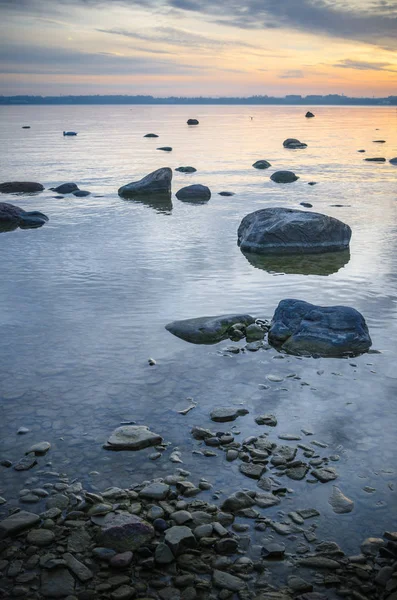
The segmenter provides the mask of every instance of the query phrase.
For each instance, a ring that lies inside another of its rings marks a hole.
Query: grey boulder
[[[20,511],[11,515],[0,522],[0,540],[6,537],[15,535],[27,529],[29,529],[40,522],[40,517],[36,514],[25,511]]]
[[[123,197],[132,197],[146,195],[170,196],[171,192],[172,170],[168,166],[157,170],[149,174],[140,180],[135,182],[132,182],[118,189],[118,194]]]
[[[40,212],[36,211],[26,211],[21,208],[11,204],[0,202],[0,231],[10,231],[19,227],[23,229],[35,228],[40,227],[49,220],[47,216]]]
[[[302,211],[293,209],[275,207],[256,211],[244,217],[238,229],[238,244],[243,252],[252,252],[260,254],[285,254],[318,253],[330,252],[343,250],[348,248],[351,236],[351,231],[350,227],[337,219],[319,213]]]
[[[266,160],[257,160],[252,166],[257,169],[266,169],[270,167],[272,165]]]
[[[283,146],[288,149],[302,149],[307,147],[307,144],[300,141],[300,140],[293,138],[288,138],[283,142]]]
[[[79,189],[77,185],[78,184],[76,184],[72,182],[69,182],[67,183],[62,184],[55,188],[51,188],[53,192],[54,191],[60,194],[65,194],[72,193],[78,190]]]
[[[180,189],[176,194],[177,198],[182,201],[193,202],[206,202],[211,198],[211,194],[210,189],[206,186],[199,184],[194,184]]]
[[[294,174],[292,171],[278,171],[274,173],[273,173],[270,178],[271,180],[277,183],[290,183],[295,181],[300,178]]]
[[[5,182],[0,184],[0,193],[30,193],[39,192],[44,190],[44,186],[42,184],[34,182]]]
[[[154,536],[154,529],[152,525],[135,515],[124,512],[118,514],[110,513],[105,516],[101,531],[98,535],[97,542],[103,547],[110,548],[118,552],[131,551],[135,550],[151,541]]]
[[[105,449],[112,450],[132,450],[134,451],[143,449],[147,447],[154,446],[162,443],[162,437],[154,432],[150,431],[148,427],[144,426],[134,426],[126,425],[117,428],[111,435],[104,447]]]
[[[340,356],[347,355],[357,355],[368,351],[372,343],[364,317],[359,312],[352,308],[344,306],[321,307],[299,300],[287,299],[280,302],[274,314],[268,336],[269,343],[278,348],[291,354],[300,355]]]
[[[229,331],[234,324],[241,323],[247,326],[254,323],[254,318],[249,315],[237,314],[229,314],[227,315],[202,317],[172,322],[166,325],[167,331],[180,338],[186,341],[197,344],[214,344],[226,339],[229,335]]]

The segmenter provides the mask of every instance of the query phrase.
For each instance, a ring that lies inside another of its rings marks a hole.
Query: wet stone
[[[41,583],[40,592],[44,597],[57,598],[65,597],[74,593],[75,581],[72,575],[67,568],[61,567],[60,567],[49,570],[44,570],[41,574]]]
[[[300,509],[296,511],[303,519],[307,519],[315,517],[320,516],[320,514],[316,509],[312,508],[307,508],[309,509]]]
[[[34,529],[28,533],[27,538],[27,542],[32,545],[42,547],[46,546],[52,543],[55,538],[55,534],[51,531],[47,529]]]
[[[155,559],[158,564],[162,564],[164,565],[169,564],[175,560],[174,556],[169,546],[164,543],[161,543],[156,546],[155,555]]]
[[[31,446],[29,450],[24,454],[28,454],[33,453],[37,456],[38,455],[42,455],[46,454],[49,449],[51,448],[51,444],[48,442],[44,441],[35,444]]]
[[[337,486],[333,486],[333,491],[329,499],[329,503],[332,507],[334,512],[338,514],[342,514],[351,512],[354,507],[354,502],[344,495],[342,491]]]
[[[33,457],[25,456],[19,460],[14,466],[14,470],[19,471],[23,471],[28,470],[32,468],[37,464],[37,460]]]
[[[18,533],[32,527],[40,521],[40,517],[36,514],[24,511],[20,511],[8,517],[0,522],[0,540],[8,536],[16,535]]]
[[[132,587],[127,585],[122,585],[111,593],[110,596],[111,600],[129,600],[135,596],[136,592],[135,588]]]
[[[185,526],[174,526],[167,530],[165,536],[165,542],[169,547],[172,551],[175,556],[179,554],[188,549],[195,548],[197,544],[195,537],[191,530]]]
[[[286,470],[286,475],[291,479],[296,480],[300,480],[304,479],[309,469],[308,465],[304,464],[297,466]]]
[[[325,483],[334,480],[338,477],[338,475],[336,471],[333,467],[323,467],[325,468],[315,469],[311,471],[311,475],[320,481],[320,482]]]
[[[264,558],[273,559],[277,558],[278,559],[283,558],[285,553],[285,544],[273,542],[268,542],[270,543],[265,543],[262,547],[262,555]]]
[[[235,539],[231,538],[224,538],[220,540],[215,544],[215,548],[216,552],[220,554],[231,555],[237,552],[238,548],[238,543]]]
[[[225,422],[234,421],[237,417],[246,415],[249,411],[245,409],[238,408],[232,407],[222,407],[213,410],[210,415],[211,420],[217,422]]]
[[[169,485],[162,483],[153,483],[143,488],[139,494],[140,497],[146,499],[160,500],[164,500],[167,496],[170,490]]]
[[[133,426],[122,426],[113,431],[107,442],[104,446],[105,449],[112,450],[129,450],[136,451],[151,446],[155,446],[162,443],[162,437],[154,432],[150,431],[148,427],[144,426]]]
[[[259,416],[255,418],[255,422],[259,425],[265,425],[273,427],[277,426],[277,419],[274,415],[270,414],[265,414]]]
[[[367,538],[361,545],[361,552],[365,555],[376,556],[380,549],[384,547],[387,543],[381,538]]]
[[[213,583],[215,587],[232,591],[233,592],[237,592],[246,588],[246,583],[240,578],[223,571],[214,570],[212,577],[213,577]]]
[[[262,464],[258,463],[242,463],[239,467],[240,472],[247,476],[248,477],[254,479],[260,479],[261,475],[266,471],[266,467]]]
[[[132,551],[148,543],[154,536],[154,530],[152,525],[135,515],[124,513],[116,514],[110,513],[105,516],[101,532],[99,535],[99,540],[102,546],[107,547],[120,552],[128,551]]]

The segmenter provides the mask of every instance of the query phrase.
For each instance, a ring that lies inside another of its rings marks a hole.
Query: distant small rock
[[[299,204],[307,208],[311,208],[314,206],[310,203],[306,202],[302,202]]]
[[[375,157],[373,158],[365,158],[364,160],[368,162],[377,162],[382,163],[386,162],[386,159],[382,157]]]
[[[86,190],[77,190],[73,192],[72,192],[74,196],[79,197],[85,197],[91,195],[91,192],[90,192]]]
[[[190,125],[198,125],[199,123],[200,122],[196,119],[188,119],[187,124]]]
[[[317,182],[311,181],[312,182],[308,182],[308,185],[312,186],[317,185]]]
[[[146,138],[158,138],[159,136],[157,134],[151,133],[149,133],[143,136]]]
[[[316,116],[312,113],[312,112],[308,111],[305,116],[307,118],[312,118]]]
[[[70,182],[62,184],[55,188],[51,188],[52,190],[60,194],[66,194],[71,193],[78,190],[79,189],[77,185],[73,182]]]
[[[389,161],[390,163],[391,164],[397,166],[397,157],[394,158],[389,160],[391,161]]]
[[[191,166],[182,166],[174,169],[176,171],[184,173],[192,173],[197,171],[198,170]]]
[[[299,179],[299,177],[295,175],[296,174],[291,171],[278,171],[274,173],[273,173],[270,178],[271,180],[277,183],[290,183],[295,181]]]
[[[211,197],[211,193],[210,189],[206,186],[199,184],[195,184],[180,189],[176,194],[177,198],[182,201],[189,201],[193,202],[197,201],[200,202],[204,202],[208,201]]]
[[[365,153],[367,151],[363,149],[358,150],[357,152],[361,153]]]
[[[0,184],[0,193],[32,193],[39,192],[44,190],[44,186],[42,184],[34,182],[5,182]]]
[[[255,162],[252,166],[257,169],[266,169],[270,167],[271,167],[271,163],[270,163],[266,160],[262,159],[264,160],[259,160]]]
[[[77,132],[71,131],[63,131],[63,136],[77,136]]]
[[[28,126],[22,126],[22,129],[29,129],[32,127]]]
[[[234,193],[233,192],[225,191],[221,191],[223,192],[219,192],[218,195],[227,197],[234,196]]]
[[[174,148],[167,146],[163,146],[165,147],[160,147],[156,149],[159,150],[167,152],[171,152],[173,149]]]
[[[384,143],[387,141],[383,140],[373,140],[373,143]]]
[[[307,144],[300,141],[300,140],[293,138],[288,138],[283,142],[283,146],[288,149],[302,149],[307,147]]]

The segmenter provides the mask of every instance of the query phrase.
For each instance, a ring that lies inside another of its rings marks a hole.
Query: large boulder
[[[215,344],[227,338],[233,325],[240,323],[246,326],[254,323],[255,319],[249,315],[243,314],[229,314],[227,315],[202,317],[172,322],[166,325],[166,329],[174,335],[186,341],[197,344]]]
[[[238,229],[238,244],[242,251],[263,254],[288,254],[333,252],[347,249],[351,238],[351,231],[350,227],[337,219],[318,213],[278,207],[262,209],[249,214],[243,219]]]
[[[283,142],[283,146],[286,148],[291,149],[302,149],[307,147],[307,144],[306,144],[295,138],[288,138]]]
[[[342,306],[321,307],[299,300],[287,299],[280,302],[274,314],[268,336],[269,343],[279,349],[295,355],[311,355],[330,356],[357,355],[368,351],[372,343],[365,320],[361,314],[353,308]]]
[[[172,170],[168,166],[157,170],[149,174],[140,180],[135,182],[132,182],[119,188],[118,194],[123,197],[132,197],[146,195],[170,196],[171,192]]]
[[[11,204],[5,203],[0,203],[0,231],[6,231],[15,229],[19,227],[23,229],[34,228],[40,227],[49,220],[47,216],[40,212],[36,211],[26,211],[21,208]]]
[[[270,178],[271,180],[277,183],[290,183],[295,181],[300,178],[294,174],[292,171],[278,171],[274,173],[273,173]]]
[[[176,197],[180,200],[186,202],[204,202],[208,201],[211,197],[211,193],[210,189],[206,186],[199,184],[194,184],[180,189],[176,194]]]
[[[39,192],[44,190],[44,186],[42,184],[35,182],[5,182],[0,184],[0,193],[30,193]]]

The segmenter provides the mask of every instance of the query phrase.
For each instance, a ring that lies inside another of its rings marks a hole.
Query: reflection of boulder
[[[244,256],[253,267],[272,273],[327,276],[337,272],[349,262],[350,258],[350,250],[326,253],[322,254],[273,255],[263,255],[252,253],[243,252]]]
[[[287,299],[280,302],[274,314],[268,336],[269,343],[286,352],[297,355],[316,355],[332,357],[347,355],[357,355],[368,351],[372,343],[364,317],[355,309],[344,306],[321,307],[297,299]]]
[[[153,194],[149,195],[145,194],[137,194],[132,197],[128,197],[127,200],[136,202],[154,209],[156,212],[161,213],[169,214],[172,210],[173,207],[171,198],[171,194]]]
[[[174,335],[188,342],[198,344],[214,344],[226,339],[229,335],[231,329],[234,325],[239,324],[243,326],[247,326],[254,323],[254,318],[246,314],[228,314],[230,315],[210,316],[182,320],[172,322],[166,325],[166,329]]]
[[[243,251],[266,255],[273,254],[296,254],[300,253],[317,254],[344,250],[348,248],[351,236],[351,231],[350,227],[337,219],[318,213],[278,207],[259,210],[249,214],[242,220],[238,230],[238,244]]]
[[[6,203],[0,203],[0,232],[11,231],[19,227],[23,229],[27,229],[40,227],[49,220],[47,216],[40,212],[36,211],[25,211],[19,207]]]

